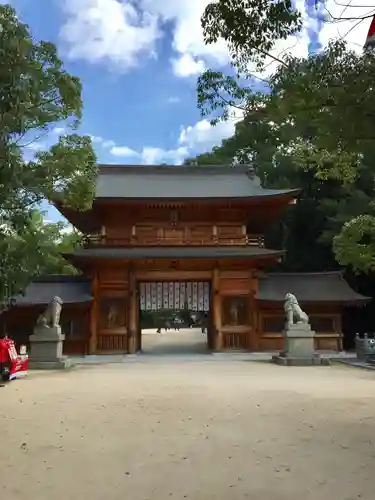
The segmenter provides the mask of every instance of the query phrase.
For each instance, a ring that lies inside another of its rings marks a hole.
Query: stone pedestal
[[[284,334],[285,350],[278,355],[273,356],[273,361],[277,364],[288,366],[301,366],[324,365],[329,365],[330,363],[328,359],[321,358],[319,354],[315,353],[315,347],[314,343],[315,335],[315,331],[311,330],[311,325],[304,323],[296,323],[298,324],[289,325]]]
[[[29,361],[31,369],[64,369],[71,366],[70,360],[62,354],[63,350],[63,342],[66,336],[61,333],[61,326],[52,327],[39,326],[34,329],[34,334],[30,336],[30,350]]]

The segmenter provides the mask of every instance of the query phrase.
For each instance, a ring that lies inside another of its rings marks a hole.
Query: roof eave
[[[334,305],[351,306],[356,305],[361,306],[359,305],[364,305],[374,300],[370,297],[361,296],[361,297],[350,299],[344,300],[340,299],[332,300],[323,300],[319,299],[309,300],[299,300],[299,304],[325,304]],[[262,302],[275,303],[282,304],[285,300],[282,298],[264,298],[255,296],[255,300]]]
[[[75,228],[84,233],[93,232],[97,230],[100,226],[97,219],[96,214],[94,214],[93,207],[88,210],[84,211],[73,210],[65,205],[58,201],[51,201],[54,207],[60,212],[62,216],[66,218],[70,224],[72,224]]]
[[[237,202],[267,200],[281,198],[292,198],[298,196],[302,189],[293,189],[291,190],[281,190],[277,193],[268,193],[266,192],[262,194],[236,197],[195,197],[191,196],[179,197],[157,197],[153,198],[147,197],[139,197],[95,196],[95,201],[98,202],[124,201],[129,202],[138,202],[159,203],[164,203],[171,202],[175,203],[180,202]]]
[[[214,254],[200,255],[178,255],[174,256],[168,255],[148,256],[136,255],[138,254],[124,256],[112,254],[113,255],[87,254],[85,255],[72,252],[65,252],[61,253],[62,257],[71,262],[76,259],[81,261],[86,260],[139,260],[148,259],[163,260],[180,259],[199,260],[203,259],[207,260],[216,259],[220,260],[227,259],[240,260],[274,258],[285,256],[285,251],[275,251],[271,253],[268,252],[250,255],[229,255],[219,256]],[[216,249],[213,246],[213,251]]]

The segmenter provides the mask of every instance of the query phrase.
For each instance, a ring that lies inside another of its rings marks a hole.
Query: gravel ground
[[[118,500],[165,500],[169,499],[220,500],[250,499],[255,500],[375,500],[375,372],[360,370],[345,366],[293,368],[275,366],[269,363],[202,359],[189,361],[170,354],[167,364],[156,356],[154,361],[79,367],[69,372],[49,373],[33,372],[27,379],[15,381],[0,390],[0,498],[6,500]]]

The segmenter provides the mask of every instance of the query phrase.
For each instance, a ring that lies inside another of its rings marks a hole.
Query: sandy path
[[[215,361],[184,362],[177,359],[164,363],[153,361],[85,367],[71,372],[45,375],[35,373],[26,380],[15,382],[0,391],[0,498],[34,500],[165,500],[169,499],[232,500],[247,498],[254,500],[375,500],[375,372],[361,371],[342,366],[310,368],[287,368],[255,362]]]

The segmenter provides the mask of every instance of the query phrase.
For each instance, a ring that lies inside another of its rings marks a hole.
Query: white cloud
[[[106,140],[102,137],[100,136],[96,136],[92,135],[90,136],[93,144],[99,145],[102,147],[107,149],[112,148],[115,146],[115,142],[112,140]]]
[[[133,0],[61,0],[66,19],[61,31],[61,36],[68,46],[70,57],[77,59],[83,59],[93,62],[105,62],[121,71],[126,71],[144,62],[145,58],[155,56],[156,42],[163,36],[162,23],[167,21],[173,23],[172,47],[176,54],[171,60],[173,70],[178,77],[195,76],[207,67],[222,66],[229,62],[228,51],[224,40],[212,45],[204,45],[200,19],[205,8],[211,0],[138,0],[136,4]],[[319,24],[316,19],[309,17],[305,5],[307,0],[295,0],[295,6],[303,13],[304,27],[298,36],[279,41],[271,53],[278,58],[287,52],[291,52],[297,56],[303,57],[307,55],[309,39],[307,28],[317,29]],[[361,51],[370,20],[367,20],[355,27],[356,19],[335,24],[326,22],[319,36],[324,47],[331,38],[344,36],[353,47]],[[356,17],[371,12],[374,8],[370,0],[353,0],[349,2],[337,2],[337,0],[324,0],[328,10],[336,17]],[[265,74],[271,74],[276,68],[278,63],[271,58],[267,58]],[[326,10],[320,5],[317,12]]]
[[[139,153],[138,153],[134,150],[126,146],[115,146],[115,145],[110,149],[110,153],[114,156],[123,157],[135,157],[139,156]],[[109,142],[113,142],[111,141],[106,141]]]
[[[167,150],[155,147],[144,147],[140,156],[142,163],[150,165],[162,163],[167,162],[171,162],[175,164],[181,164],[188,155],[188,149],[185,147],[179,147],[175,149]]]
[[[202,73],[205,69],[205,64],[203,60],[194,58],[191,54],[184,54],[180,57],[172,60],[172,64],[173,70],[176,76],[183,77],[198,75]]]
[[[155,56],[156,41],[163,36],[162,23],[168,21],[174,23],[172,46],[177,55],[170,61],[178,77],[194,75],[205,68],[205,60],[221,65],[229,61],[227,49],[223,41],[209,47],[204,44],[200,22],[200,18],[209,0],[138,0],[136,9],[134,0],[60,0],[65,17],[65,21],[60,33],[61,37],[67,44],[69,56],[74,59],[83,59],[93,63],[107,62],[121,71],[126,71],[142,63],[146,57]]]
[[[320,12],[326,15],[328,21],[331,14],[333,18],[341,18],[340,21],[331,20],[330,22],[325,22],[319,37],[323,47],[327,45],[330,39],[337,38],[342,38],[348,43],[348,47],[358,53],[362,52],[363,48],[371,21],[371,18],[360,20],[361,17],[367,16],[375,14],[375,8],[373,0],[356,0],[339,2],[336,0],[325,0],[325,6],[320,5]]]
[[[132,158],[141,164],[146,164],[150,165],[154,164],[158,164],[166,162],[171,162],[177,164],[182,163],[189,153],[188,148],[184,146],[180,146],[175,149],[167,150],[156,147],[145,147],[139,152],[127,146],[114,146],[109,151],[112,156],[119,158],[128,159]]]
[[[149,56],[154,54],[155,43],[160,35],[157,16],[134,7],[133,3],[129,1],[105,0],[62,0],[61,4],[67,17],[60,34],[63,40],[68,44],[70,57],[74,59],[84,59],[94,63],[105,62],[109,61],[121,69],[128,69],[137,65],[141,56]]]
[[[65,133],[65,128],[61,127],[56,127],[53,129],[53,133],[57,135],[61,135]]]
[[[214,128],[207,120],[203,119],[192,126],[182,127],[180,132],[179,143],[186,146],[191,150],[195,150],[202,151],[211,149],[214,146],[220,144],[222,140],[233,135],[235,126],[235,120],[230,120],[226,122],[219,122]]]
[[[115,146],[115,142],[111,140],[102,140],[102,144],[103,148],[107,148],[105,149],[111,148]]]
[[[221,122],[213,128],[207,120],[199,120],[196,124],[185,127],[181,127],[181,129],[176,148],[167,150],[159,147],[145,147],[141,150],[137,151],[127,146],[115,146],[110,149],[110,154],[115,157],[127,159],[131,158],[136,159],[139,164],[153,164],[168,163],[181,164],[186,158],[212,149],[212,147],[220,145],[222,140],[234,134],[235,124],[242,116],[239,112],[236,117],[226,122]]]

